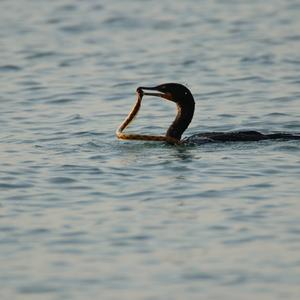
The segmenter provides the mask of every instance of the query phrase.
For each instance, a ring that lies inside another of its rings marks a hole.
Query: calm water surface
[[[294,141],[214,144],[191,147],[180,147],[144,142],[126,142],[115,140],[114,131],[134,104],[136,87],[173,81],[187,84],[194,94],[197,106],[194,119],[186,135],[201,131],[250,129],[266,132],[275,131],[300,132],[300,4],[298,0],[278,1],[173,1],[141,1],[1,0],[0,5],[0,286],[0,300],[23,299],[236,299],[300,299],[300,142]],[[163,134],[174,117],[175,106],[156,98],[146,97],[140,114],[129,130],[140,133]]]

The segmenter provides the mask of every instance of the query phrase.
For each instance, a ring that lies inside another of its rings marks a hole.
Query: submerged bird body
[[[218,132],[199,133],[187,138],[181,139],[183,133],[187,128],[192,120],[195,107],[195,102],[192,94],[189,89],[182,85],[177,83],[168,83],[152,87],[140,87],[137,89],[138,99],[136,104],[132,111],[121,125],[117,131],[118,138],[125,139],[164,141],[174,144],[180,144],[184,143],[199,144],[210,142],[243,142],[267,140],[274,140],[278,139],[285,140],[300,140],[300,134],[296,135],[288,133],[275,133],[265,134],[255,131]],[[158,136],[136,135],[135,134],[127,135],[122,132],[132,120],[137,113],[139,109],[142,98],[144,95],[157,96],[176,103],[177,107],[177,114],[175,119],[168,129],[165,136]]]
[[[249,142],[253,141],[272,140],[276,140],[280,139],[285,140],[300,140],[300,134],[299,136],[286,133],[279,133],[263,134],[259,132],[255,131],[239,131],[235,132],[215,132],[201,133],[193,135],[183,140],[184,143],[195,143],[220,142]]]

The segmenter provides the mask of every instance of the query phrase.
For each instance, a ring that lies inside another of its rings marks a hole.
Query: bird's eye
[[[186,92],[183,94],[187,95],[189,93]]]

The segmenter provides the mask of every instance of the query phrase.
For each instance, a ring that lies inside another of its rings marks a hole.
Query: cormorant
[[[218,132],[198,133],[182,140],[182,135],[192,121],[195,107],[195,102],[192,94],[188,88],[181,84],[175,83],[167,83],[152,87],[137,87],[137,101],[134,107],[127,117],[117,130],[116,133],[118,138],[123,139],[141,140],[164,141],[174,144],[189,143],[222,142],[237,142],[254,141],[282,139],[287,140],[300,140],[300,135],[295,135],[288,133],[277,133],[265,134],[255,131]],[[177,114],[175,119],[168,129],[165,136],[130,134],[126,134],[122,132],[130,123],[138,112],[140,107],[143,95],[147,95],[160,97],[176,103],[177,107]]]

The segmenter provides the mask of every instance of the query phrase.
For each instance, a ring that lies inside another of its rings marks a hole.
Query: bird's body
[[[195,106],[195,102],[192,94],[189,89],[182,85],[177,83],[168,83],[153,87],[139,87],[137,90],[138,98],[134,107],[122,124],[121,124],[116,133],[119,138],[124,139],[141,140],[164,141],[173,144],[200,144],[210,142],[245,142],[267,140],[300,140],[300,134],[284,133],[279,132],[264,134],[257,131],[216,132],[199,133],[187,138],[181,139],[183,133],[189,125],[193,117]],[[126,134],[121,132],[127,127],[139,110],[142,98],[144,95],[157,96],[176,103],[177,107],[177,114],[175,119],[168,129],[165,136],[154,136],[130,134]],[[156,91],[154,92],[144,92],[144,90]]]
[[[300,136],[294,135],[287,133],[277,133],[265,134],[255,131],[238,131],[234,132],[214,132],[200,133],[196,134],[182,140],[185,143],[192,143],[196,144],[212,142],[247,142],[267,140],[300,140]]]

